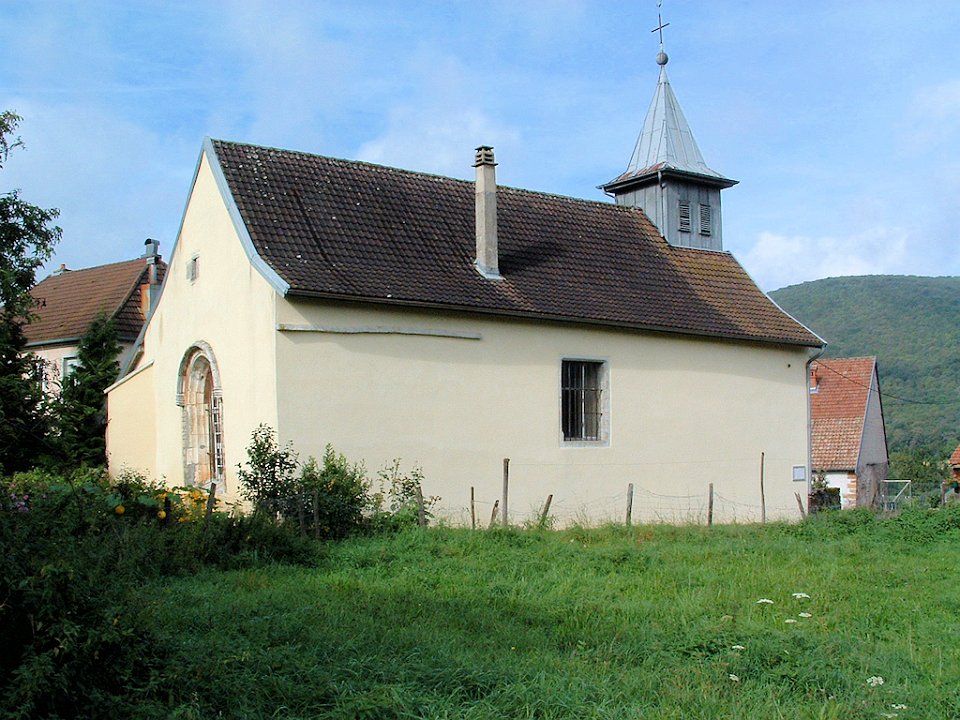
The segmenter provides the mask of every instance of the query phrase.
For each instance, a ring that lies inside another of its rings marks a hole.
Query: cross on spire
[[[659,10],[662,4],[662,0],[658,0],[657,7],[658,5],[658,27],[654,28],[651,32],[655,32],[659,34],[659,44],[662,51],[663,48],[663,37],[662,30],[671,24],[669,23],[663,23],[661,14]]]

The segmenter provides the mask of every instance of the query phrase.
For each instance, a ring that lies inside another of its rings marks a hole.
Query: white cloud
[[[844,236],[823,236],[817,237],[791,236],[768,232],[761,232],[756,243],[740,257],[741,262],[763,289],[767,291],[817,278],[851,275],[903,273],[908,262],[912,239],[904,229],[897,227],[878,227],[863,232]]]
[[[402,168],[413,169],[457,177],[465,177],[470,175],[474,148],[482,144],[493,145],[499,153],[519,144],[520,136],[516,130],[499,125],[480,112],[469,108],[427,109],[404,106],[390,110],[387,130],[378,137],[363,144],[357,153],[358,159]]]
[[[473,159],[473,149],[481,144],[492,145],[499,151],[508,153],[520,145],[520,132],[491,115],[489,107],[497,108],[498,98],[490,98],[490,105],[485,107],[484,94],[476,89],[485,87],[484,79],[468,68],[457,57],[422,48],[406,63],[405,74],[418,77],[418,81],[411,89],[411,95],[390,107],[386,114],[386,127],[378,136],[363,143],[357,152],[358,159],[405,168],[461,177],[469,175]]]
[[[158,134],[92,106],[30,102],[22,98],[2,97],[0,106],[15,108],[24,119],[17,132],[24,139],[26,149],[14,151],[3,170],[3,186],[20,188],[26,201],[42,207],[55,207],[61,211],[57,223],[64,232],[49,269],[62,262],[75,269],[135,257],[142,251],[142,242],[149,236],[161,241],[161,252],[168,256],[184,205],[195,160],[200,148],[200,139]]]
[[[937,152],[943,150],[945,145],[952,145],[960,140],[960,78],[921,88],[911,104],[908,119],[909,129],[901,141],[905,151],[916,153]]]

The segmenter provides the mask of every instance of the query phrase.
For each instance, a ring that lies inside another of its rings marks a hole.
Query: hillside
[[[861,276],[830,278],[791,286],[769,293],[776,302],[828,342],[826,357],[874,355],[878,358],[888,440],[891,452],[931,444],[946,453],[955,446],[960,435],[960,277]]]

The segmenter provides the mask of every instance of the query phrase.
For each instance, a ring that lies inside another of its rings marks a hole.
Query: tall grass
[[[409,530],[396,535],[354,539],[332,547],[319,568],[276,567],[230,572],[214,571],[147,584],[138,592],[136,617],[139,628],[168,649],[161,688],[139,699],[142,717],[494,718],[917,718],[960,717],[960,583],[958,579],[960,511],[909,512],[888,521],[855,512],[797,525],[572,529],[560,532],[522,531]]]

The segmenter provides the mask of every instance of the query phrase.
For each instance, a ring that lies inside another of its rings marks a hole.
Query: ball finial
[[[669,60],[668,56],[665,52],[661,50],[656,56],[656,60],[657,64],[661,66],[665,66]]]

